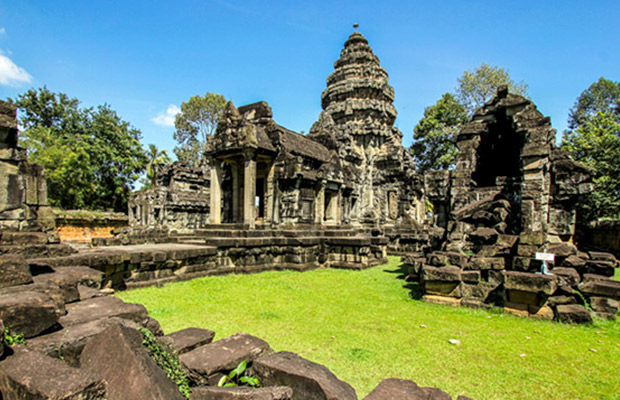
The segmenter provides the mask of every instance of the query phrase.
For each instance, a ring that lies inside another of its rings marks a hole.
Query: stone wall
[[[128,219],[126,215],[119,213],[107,213],[83,211],[64,212],[60,211],[55,211],[55,231],[61,241],[66,241],[86,243],[90,244],[93,238],[106,238],[115,236],[113,232],[128,228]]]
[[[612,253],[617,257],[620,258],[620,221],[599,221],[595,223],[590,227],[576,233],[576,241],[580,247],[588,249],[598,249]]]

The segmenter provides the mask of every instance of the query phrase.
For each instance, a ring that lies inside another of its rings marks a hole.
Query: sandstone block
[[[499,234],[495,229],[489,228],[479,228],[469,234],[469,240],[475,244],[482,245],[488,245],[493,244],[497,241]]]
[[[126,303],[119,299],[110,296],[104,297],[96,297],[67,305],[67,315],[61,317],[59,321],[63,327],[75,325],[107,317],[116,317],[130,320],[144,326],[149,318],[145,307],[139,304],[132,304]]]
[[[453,398],[445,392],[434,388],[420,387],[412,381],[400,379],[391,378],[384,380],[370,393],[363,400],[385,400],[389,399],[408,400],[450,400]]]
[[[535,293],[541,293],[549,296],[556,290],[557,286],[556,282],[553,276],[523,272],[513,271],[504,271],[504,284],[506,289],[511,290],[516,290]]]
[[[556,267],[551,271],[558,279],[558,284],[561,286],[575,286],[579,283],[581,279],[580,275],[576,269],[572,268],[560,267]]]
[[[35,283],[46,283],[51,282],[55,284],[62,290],[65,304],[80,300],[78,285],[83,285],[99,289],[103,277],[103,273],[87,267],[63,267],[57,269],[56,272],[37,275],[33,279]]]
[[[14,334],[23,333],[26,338],[31,338],[50,328],[58,322],[58,316],[56,304],[52,298],[47,294],[29,291],[25,291],[0,295],[0,319]]]
[[[184,399],[176,384],[169,379],[166,374],[150,357],[146,349],[142,344],[142,335],[136,330],[125,327],[120,324],[114,324],[91,339],[84,348],[80,357],[80,363],[82,367],[96,373],[105,379],[108,383],[107,394],[107,400],[121,400],[130,399],[134,400],[161,399],[180,400]]]
[[[614,276],[615,270],[615,262],[610,261],[606,260],[588,260],[585,267],[587,272],[589,273],[601,275],[608,277]]]
[[[162,340],[168,343],[177,354],[183,354],[202,346],[211,343],[215,335],[215,332],[210,330],[190,327],[182,330],[171,333],[162,337]]]
[[[491,258],[477,257],[471,257],[469,264],[465,268],[465,270],[503,270],[505,267],[505,259],[500,257]]]
[[[190,400],[293,400],[293,392],[290,387],[277,386],[253,389],[255,388],[241,387],[197,387],[192,389]]]
[[[106,384],[100,376],[87,370],[73,368],[58,360],[33,351],[29,351],[23,348],[18,348],[15,353],[0,362],[0,391],[4,399],[9,400],[15,399],[38,400],[106,400]]]
[[[462,299],[458,298],[450,297],[435,295],[429,295],[427,294],[422,297],[423,300],[427,302],[436,304],[454,306],[460,306],[461,304]]]
[[[242,361],[250,363],[258,357],[271,351],[270,346],[263,340],[245,333],[239,333],[234,335],[200,347],[179,356],[181,362],[190,373],[190,378],[197,384],[204,384],[209,382],[209,377],[219,372],[224,372],[232,370]]]
[[[604,313],[614,315],[618,312],[619,302],[618,300],[602,297],[594,296],[590,298],[590,304],[593,310],[598,313]]]
[[[620,300],[620,281],[608,280],[592,280],[586,282],[579,285],[579,290],[585,294],[592,296],[597,296],[608,297],[616,300]]]
[[[580,268],[584,266],[585,266],[587,259],[581,257],[577,255],[571,255],[564,259],[561,265],[562,267],[575,268],[579,269]]]
[[[424,265],[422,269],[422,277],[424,281],[434,281],[453,282],[457,282],[461,281],[461,269],[455,266],[435,267]]]
[[[590,314],[588,310],[583,306],[575,304],[570,304],[568,305],[561,305],[557,306],[556,313],[556,317],[560,322],[569,323],[579,323],[577,324],[591,323],[592,319]]]
[[[13,255],[2,255],[0,258],[0,288],[26,284],[30,283],[33,281],[29,266],[25,259],[21,256]]]
[[[305,359],[296,354],[288,352],[281,352],[262,356],[254,361],[253,368],[256,376],[264,386],[277,386],[286,385],[292,389],[296,400],[313,400],[317,399],[334,400],[356,400],[357,396],[354,389],[348,384],[340,380],[330,371],[325,367]]]

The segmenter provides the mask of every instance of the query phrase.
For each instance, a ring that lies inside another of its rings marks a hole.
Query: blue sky
[[[610,1],[364,1],[230,1],[226,0],[126,1],[56,1],[0,0],[0,98],[4,99],[43,85],[81,100],[84,107],[107,103],[125,119],[142,131],[144,144],[153,143],[172,152],[174,127],[166,126],[166,112],[194,95],[209,91],[222,94],[239,106],[261,100],[269,101],[277,122],[293,130],[307,132],[320,113],[320,95],[354,23],[358,23],[390,77],[395,93],[395,105],[399,114],[396,124],[404,134],[403,143],[410,146],[413,128],[423,114],[424,108],[435,103],[446,91],[452,91],[464,70],[477,68],[482,62],[505,67],[514,80],[528,83],[530,96],[542,113],[551,117],[553,126],[560,132],[565,129],[568,111],[580,93],[601,76],[617,81],[620,77],[620,1]]]

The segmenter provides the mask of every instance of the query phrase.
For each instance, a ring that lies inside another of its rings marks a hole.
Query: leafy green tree
[[[181,112],[175,117],[175,128],[174,139],[180,144],[173,150],[178,160],[186,163],[194,167],[200,165],[203,158],[207,142],[209,138],[215,131],[219,119],[226,103],[225,98],[221,95],[208,92],[203,96],[197,95],[190,98],[188,101],[181,104]]]
[[[18,96],[16,103],[20,112],[20,123],[23,128],[21,133],[22,139],[21,144],[28,149],[30,162],[41,164],[45,167],[48,186],[48,197],[52,205],[68,209],[82,208],[89,209],[113,209],[117,211],[126,211],[127,200],[133,184],[143,170],[148,160],[140,143],[141,133],[119,117],[117,113],[107,105],[91,108],[80,109],[78,100],[61,93],[56,94],[44,87],[37,90],[32,89]]]
[[[469,115],[473,115],[476,109],[482,106],[495,95],[497,88],[502,85],[507,85],[510,93],[522,95],[527,97],[527,91],[528,85],[523,82],[516,83],[511,79],[507,70],[502,67],[494,66],[483,62],[479,67],[472,71],[466,70],[458,80],[458,85],[455,90],[457,98],[466,109]]]
[[[147,152],[148,162],[146,166],[146,175],[147,181],[143,188],[149,188],[154,187],[157,176],[164,166],[171,163],[171,160],[168,155],[166,150],[159,150],[155,144],[149,144],[149,149]]]
[[[601,77],[598,81],[593,83],[589,88],[582,92],[569,114],[568,125],[570,130],[574,130],[591,118],[602,112],[614,117],[616,122],[620,122],[620,82],[615,82]]]
[[[591,168],[594,174],[594,190],[590,195],[583,198],[578,207],[578,222],[585,223],[602,218],[609,218],[620,219],[620,124],[615,115],[600,111],[593,116],[588,118],[573,131],[564,132],[562,147],[569,151],[574,159]]]
[[[467,122],[468,116],[464,106],[459,103],[453,94],[446,92],[436,104],[425,109],[424,116],[418,123],[414,129],[414,142],[410,150],[414,158],[419,171],[422,172],[428,170],[445,169],[453,167],[456,160],[457,149],[455,143],[456,135],[463,124]]]

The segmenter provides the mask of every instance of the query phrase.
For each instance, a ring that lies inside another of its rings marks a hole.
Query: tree
[[[55,94],[44,87],[37,90],[32,89],[18,96],[16,103],[20,111],[20,123],[23,128],[21,144],[28,149],[30,162],[41,164],[45,167],[48,186],[48,197],[52,205],[68,209],[80,208],[93,209],[113,209],[117,211],[126,211],[127,200],[133,184],[143,170],[148,160],[140,143],[141,133],[119,117],[107,104],[93,108],[80,109],[78,100],[61,93]]]
[[[203,96],[197,95],[190,98],[188,101],[181,104],[181,112],[175,117],[175,128],[174,139],[180,144],[173,150],[178,160],[186,163],[194,167],[199,166],[203,158],[207,142],[209,138],[215,131],[219,119],[226,103],[225,98],[221,95],[208,92]]]
[[[154,186],[156,181],[157,176],[164,166],[171,163],[171,161],[166,151],[167,150],[159,150],[155,144],[149,144],[149,149],[147,153],[148,160],[149,160],[146,166],[146,173],[147,181],[144,186],[144,188],[150,188]]]
[[[445,93],[434,106],[427,107],[424,111],[424,116],[418,123],[414,129],[414,142],[410,150],[420,172],[437,169],[446,169],[452,167],[456,160],[457,149],[455,143],[456,135],[463,124],[467,122],[468,116],[464,106],[459,103],[453,94]]]
[[[507,85],[510,93],[522,95],[527,97],[527,84],[523,82],[516,83],[511,79],[507,70],[501,67],[490,65],[483,62],[480,66],[473,71],[466,70],[458,80],[458,85],[455,90],[457,98],[466,109],[469,115],[473,115],[476,109],[482,106],[495,95],[497,88],[502,85]]]
[[[564,132],[562,147],[570,152],[574,160],[578,161],[591,168],[594,174],[594,190],[589,196],[585,196],[579,204],[578,213],[579,222],[583,223],[606,217],[620,219],[620,124],[617,120],[617,116],[608,112],[598,111],[595,115],[588,118],[573,131]]]
[[[615,116],[616,122],[620,122],[620,82],[615,82],[601,77],[598,81],[593,83],[589,88],[582,92],[569,114],[568,125],[570,130],[574,130],[591,118],[597,115],[598,112],[603,112],[611,116]]]

